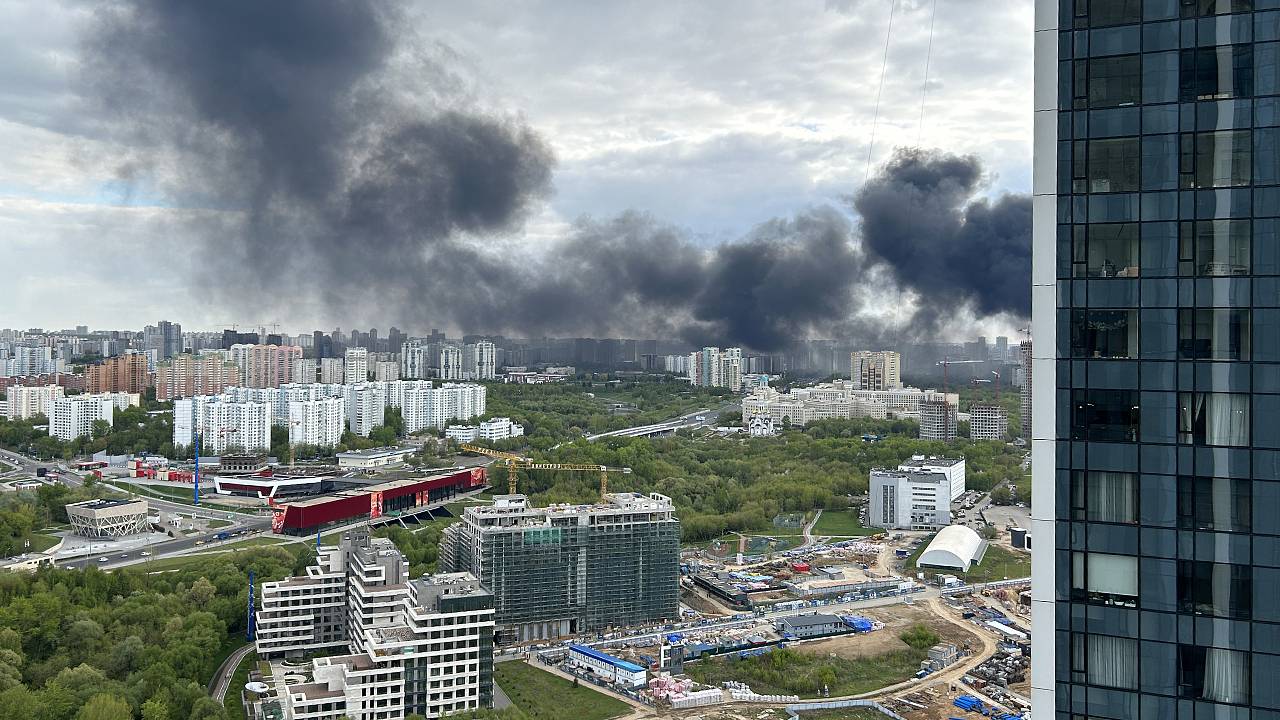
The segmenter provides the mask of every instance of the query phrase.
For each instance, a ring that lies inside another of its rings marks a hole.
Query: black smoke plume
[[[84,91],[98,104],[110,132],[134,150],[121,163],[130,179],[144,178],[176,206],[212,208],[230,216],[191,238],[193,260],[210,302],[256,316],[325,315],[343,323],[388,322],[411,328],[445,325],[482,333],[679,336],[693,343],[736,344],[763,351],[782,349],[811,336],[873,342],[901,339],[903,328],[890,328],[869,313],[868,290],[881,286],[914,291],[923,325],[935,328],[942,313],[970,307],[975,313],[1026,313],[1029,282],[1029,202],[1024,198],[973,200],[983,181],[974,158],[902,152],[853,201],[863,223],[860,234],[844,209],[823,206],[765,223],[738,241],[705,250],[680,231],[638,211],[603,220],[583,218],[565,236],[530,248],[518,241],[527,214],[550,194],[554,159],[546,143],[518,117],[486,108],[448,50],[414,37],[394,7],[336,0],[123,0],[98,12],[84,41]]]

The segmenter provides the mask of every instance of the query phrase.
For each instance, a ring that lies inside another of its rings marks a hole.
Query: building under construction
[[[461,520],[445,530],[440,553],[440,570],[447,572],[471,572],[493,594],[500,641],[511,642],[551,638],[613,627],[637,625],[678,618],[678,592],[680,525],[669,497],[657,494],[616,493],[608,495],[603,503],[531,508],[525,495],[496,496],[493,506],[468,507]]]

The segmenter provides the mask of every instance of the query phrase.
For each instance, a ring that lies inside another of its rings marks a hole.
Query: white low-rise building
[[[898,469],[904,471],[916,471],[940,473],[947,477],[950,488],[950,495],[949,500],[953,501],[963,495],[966,489],[966,461],[964,457],[953,458],[937,456],[913,455],[911,458],[899,464]]]
[[[336,455],[339,468],[353,470],[369,470],[400,465],[404,463],[406,457],[417,452],[417,448],[409,447],[384,447],[341,452]]]
[[[869,493],[870,502],[869,525],[891,529],[930,530],[948,526],[951,521],[951,487],[949,478],[944,473],[919,470],[892,470],[874,469],[870,472]]]
[[[517,437],[525,435],[523,426],[513,422],[509,418],[501,417],[482,422],[477,425],[455,425],[447,428],[445,434],[446,438],[462,443],[469,443],[478,440],[492,441]]]
[[[946,401],[958,404],[958,394],[911,388],[896,388],[880,390],[858,389],[853,382],[844,379],[805,388],[795,388],[785,394],[771,387],[755,387],[742,403],[744,420],[756,416],[770,417],[776,425],[804,426],[818,420],[853,418],[886,419],[890,417],[917,418],[922,404],[931,401]]]

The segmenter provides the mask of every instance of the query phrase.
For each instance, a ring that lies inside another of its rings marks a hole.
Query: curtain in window
[[[1110,687],[1125,688],[1136,688],[1137,664],[1136,641],[1131,639],[1097,635],[1089,635],[1087,641],[1088,658],[1087,663],[1087,681],[1091,684]]]
[[[1205,431],[1205,443],[1211,445],[1243,446],[1248,444],[1249,428],[1249,396],[1244,394],[1207,393],[1196,396],[1197,404],[1204,403]]]
[[[1225,703],[1243,704],[1249,701],[1250,688],[1248,655],[1241,652],[1216,648],[1207,648],[1205,658],[1205,674],[1203,686],[1203,699]]]
[[[1234,481],[1224,478],[1215,478],[1210,481],[1212,502],[1211,510],[1212,516],[1212,528],[1218,530],[1237,530],[1248,525],[1243,524],[1238,516]]]
[[[1087,553],[1087,588],[1090,592],[1133,597],[1138,596],[1138,575],[1137,558],[1133,556],[1116,555],[1097,553]]]
[[[1089,509],[1089,520],[1101,522],[1131,523],[1136,521],[1136,510],[1134,500],[1134,477],[1131,473],[1115,472],[1090,472],[1087,477],[1087,490],[1086,505]]]

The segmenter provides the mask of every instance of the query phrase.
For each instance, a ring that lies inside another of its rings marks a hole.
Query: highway
[[[721,415],[740,407],[735,403],[729,402],[715,409],[704,408],[671,419],[660,423],[638,426],[586,436],[587,441],[593,441],[608,437],[640,437],[667,433],[684,428],[704,426],[715,427]]]

